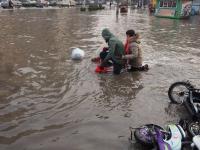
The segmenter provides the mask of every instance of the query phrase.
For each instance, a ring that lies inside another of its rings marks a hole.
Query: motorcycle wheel
[[[196,135],[200,135],[200,121],[190,121],[189,123],[188,121],[188,125],[187,129],[190,136],[192,137]]]
[[[189,92],[189,89],[194,87],[188,82],[176,82],[174,83],[169,87],[168,94],[169,98],[172,103],[178,104],[182,104],[184,100],[185,96],[187,96]]]
[[[134,131],[134,136],[137,141],[142,144],[146,146],[151,147],[151,148],[155,146],[154,143],[155,143],[154,140],[154,135],[152,135],[151,131],[153,130],[154,132],[155,127],[160,129],[163,130],[163,128],[157,125],[153,124],[148,124],[143,126],[142,126],[138,128]]]

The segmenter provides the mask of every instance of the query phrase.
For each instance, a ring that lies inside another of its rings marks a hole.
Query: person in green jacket
[[[124,66],[124,60],[122,58],[123,55],[125,54],[124,47],[123,43],[109,31],[110,30],[106,28],[102,30],[102,36],[108,45],[108,52],[104,59],[103,60],[100,65],[102,67],[107,67],[108,65],[110,60],[112,61],[113,65],[113,73],[116,74],[120,74],[121,70]]]

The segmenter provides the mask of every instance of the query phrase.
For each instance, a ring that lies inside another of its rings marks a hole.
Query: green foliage
[[[88,11],[101,10],[105,8],[105,7],[101,5],[103,4],[90,4],[88,7]]]
[[[86,11],[86,8],[85,7],[81,7],[80,10],[81,11]]]

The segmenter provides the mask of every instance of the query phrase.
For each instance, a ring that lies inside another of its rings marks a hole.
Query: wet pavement
[[[116,17],[114,8],[101,11],[89,12],[80,12],[78,8],[74,8],[58,9],[51,8],[47,9],[30,9],[0,10],[0,129],[0,150],[7,150],[94,150],[119,150],[142,149],[138,144],[130,145],[128,140],[129,134],[129,126],[137,127],[146,123],[154,123],[163,126],[168,123],[176,123],[180,117],[185,117],[187,113],[183,107],[170,105],[168,100],[167,91],[171,83],[182,80],[191,80],[192,83],[200,87],[199,74],[200,76],[199,59],[200,53],[199,49],[200,45],[200,16],[195,16],[188,20],[179,20],[156,18],[150,15],[144,10],[129,10],[128,14],[120,14]],[[105,44],[101,36],[101,30],[105,27],[109,28],[117,37],[123,41],[125,40],[125,32],[129,29],[134,29],[140,34],[142,43],[144,63],[148,63],[151,69],[147,72],[123,73],[117,77],[110,74],[98,74],[94,73],[95,65],[89,60],[96,55],[97,50]],[[73,47],[79,47],[85,51],[86,57],[80,62],[70,60],[71,51]]]

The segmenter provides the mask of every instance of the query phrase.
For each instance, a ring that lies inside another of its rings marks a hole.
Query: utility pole
[[[119,0],[116,0],[117,2],[116,15],[120,14],[119,13]]]
[[[144,8],[144,0],[142,0],[142,8]]]
[[[83,1],[84,8],[85,8],[86,2],[86,0]]]

